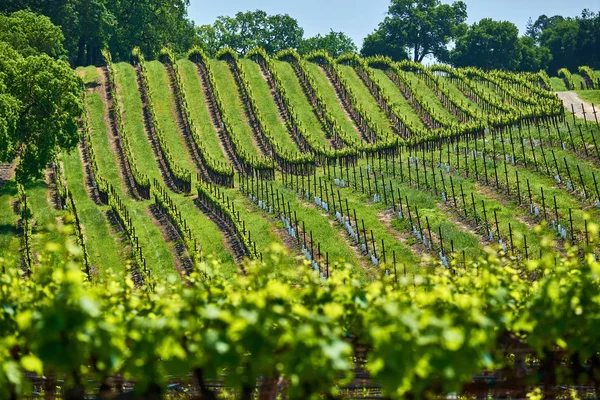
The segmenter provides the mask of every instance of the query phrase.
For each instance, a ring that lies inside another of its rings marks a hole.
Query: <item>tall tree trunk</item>
[[[78,45],[78,53],[77,55],[76,66],[79,66],[83,65],[84,61],[85,53],[85,39],[82,35],[79,40]]]
[[[92,63],[93,50],[93,46],[92,45],[88,43],[87,46],[87,60],[86,65],[91,65]]]
[[[196,378],[198,384],[200,388],[201,394],[201,398],[207,400],[215,400],[216,396],[214,392],[206,386],[206,383],[204,379],[204,373],[202,368],[197,368],[195,369],[194,370],[194,374]]]

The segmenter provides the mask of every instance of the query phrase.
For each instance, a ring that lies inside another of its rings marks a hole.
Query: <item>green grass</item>
[[[243,106],[239,97],[235,80],[230,70],[226,61],[211,60],[210,63],[214,76],[216,88],[214,88],[220,97],[224,108],[224,113],[229,120],[234,132],[229,132],[239,141],[243,151],[249,155],[255,157],[259,155],[259,151],[255,144],[254,134],[251,128],[246,121],[246,117]]]
[[[119,276],[124,276],[124,267],[127,257],[123,247],[116,242],[116,237],[111,234],[109,224],[106,216],[107,206],[101,207],[95,204],[90,198],[85,186],[85,177],[82,163],[78,151],[74,150],[69,154],[63,154],[63,170],[75,203],[80,221],[84,227],[84,237],[90,263],[101,279],[106,278],[106,272],[110,269]]]
[[[338,101],[334,87],[332,86],[327,77],[317,64],[311,63],[305,63],[307,73],[314,79],[317,93],[322,97],[330,112],[335,121],[339,124],[341,130],[345,131],[348,136],[356,138],[358,141],[362,141],[362,138],[358,131],[354,122],[345,112],[341,103]]]
[[[410,125],[423,130],[425,127],[421,119],[414,108],[410,105],[396,84],[387,76],[383,70],[377,69],[372,69],[372,70],[384,93],[389,97],[391,101],[390,105],[396,114],[405,116],[404,117],[408,120]]]
[[[296,144],[292,139],[281,117],[277,106],[273,98],[268,84],[263,77],[260,70],[260,66],[254,61],[247,59],[242,59],[240,61],[249,84],[249,88],[253,94],[257,106],[262,114],[266,128],[273,137],[273,140],[283,149],[293,155],[299,154],[300,152]]]
[[[308,132],[311,135],[319,141],[323,146],[327,147],[330,145],[325,138],[326,134],[323,130],[322,124],[313,110],[313,108],[305,94],[292,66],[289,63],[281,61],[273,61],[273,67],[281,80],[282,85],[287,94],[291,107],[295,112],[301,124]]]
[[[32,247],[35,259],[40,260],[40,258],[47,248],[46,246],[50,243],[61,245],[65,243],[67,236],[66,232],[57,228],[62,224],[61,218],[67,214],[63,211],[58,211],[50,202],[47,183],[41,180],[24,184],[25,193],[27,194],[28,205],[32,212],[33,228],[33,234]],[[63,249],[59,254],[66,256]]]
[[[460,103],[464,104],[470,109],[475,112],[481,112],[482,110],[477,103],[474,102],[463,94],[457,86],[449,79],[440,76],[438,79],[442,84],[450,92],[454,99],[459,101]]]
[[[595,105],[600,104],[600,90],[596,89],[594,90],[576,90],[575,92],[578,94],[581,99],[587,102],[591,103]]]
[[[198,134],[208,152],[215,160],[226,163],[227,161],[219,142],[218,134],[213,125],[209,113],[204,95],[201,81],[198,76],[195,65],[190,61],[186,59],[182,59],[177,62],[181,77],[185,94],[188,101],[188,105],[192,119],[198,131]]]
[[[17,223],[18,217],[13,211],[12,203],[17,197],[17,189],[15,181],[8,181],[0,189],[0,257],[8,256],[12,254],[18,254],[19,252],[20,242],[17,231]]]
[[[220,260],[225,268],[226,273],[233,274],[240,271],[234,262],[233,256],[226,247],[223,234],[218,228],[207,216],[200,212],[190,197],[171,193],[170,195],[190,227],[194,235],[197,239],[205,255],[213,255]],[[257,242],[257,250],[264,251],[271,242],[282,243],[273,229],[268,229],[268,222],[257,213],[244,212],[248,207],[247,203],[244,207],[240,207],[240,216],[246,221],[247,227],[254,235],[252,239]],[[150,178],[162,179],[159,168],[143,129],[140,131],[136,130],[136,137],[132,138],[133,146],[133,151],[137,159],[141,159],[140,169],[146,172]],[[134,117],[127,118],[127,125],[130,118],[142,121],[141,102],[138,108],[129,109],[128,105],[134,102],[130,98],[128,102],[127,96],[133,96],[139,98],[139,93],[135,80],[135,75],[127,76],[118,71],[117,81],[123,95],[124,105],[124,111],[129,115]],[[160,98],[167,98],[170,91],[168,85],[163,81],[161,85],[151,82],[152,86]],[[173,141],[179,141],[178,145],[186,155],[189,154],[181,136],[176,132],[170,130],[170,134]],[[236,209],[244,203],[238,191],[232,190],[228,192],[231,198],[236,204]],[[159,113],[157,108],[157,114],[163,113],[164,120],[168,118],[166,104]],[[191,168],[189,159],[187,163],[181,162],[182,167]],[[130,65],[122,67],[131,69]],[[174,122],[170,122],[171,128]]]
[[[307,240],[308,241],[310,231],[313,231],[313,240],[317,243],[321,243],[321,251],[324,257],[327,251],[329,254],[330,264],[337,261],[344,263],[348,263],[356,267],[361,276],[366,277],[368,272],[358,267],[361,263],[354,252],[345,241],[343,238],[345,234],[341,232],[341,227],[332,226],[326,213],[322,210],[318,208],[312,203],[298,198],[296,192],[278,184],[273,187],[279,190],[279,194],[283,194],[285,201],[290,203],[292,211],[296,211],[298,219],[304,221],[306,230]]]
[[[95,83],[99,80],[100,76],[98,72],[97,67],[92,65],[85,67],[78,67],[75,72],[81,77],[85,85],[88,86]]]
[[[558,77],[551,77],[550,79],[552,91],[557,92],[567,91],[568,90],[563,79]]]
[[[572,75],[575,88],[573,89],[578,90],[584,90],[582,89],[586,87],[585,85],[585,82],[582,76],[578,74],[574,73]]]
[[[117,69],[116,80],[122,96],[123,111],[127,116],[125,123],[125,128],[132,144],[132,149],[140,170],[147,174],[150,179],[156,179],[162,183],[162,176],[151,146],[143,127],[142,107],[133,67],[127,64],[120,64]],[[198,210],[191,197],[170,193],[171,197],[189,225],[201,248],[205,255],[214,255],[222,260],[227,272],[231,274],[235,273],[237,269],[234,264],[232,255],[228,252],[224,244],[224,238],[222,233],[210,219]],[[173,141],[180,141],[177,145],[184,153],[172,153],[182,160],[182,165],[186,167],[186,163],[191,161],[186,157],[189,153],[177,131],[168,133]],[[167,98],[169,88],[164,81],[162,86],[153,86],[157,93],[157,97]],[[166,114],[171,111],[162,108],[160,112]],[[164,69],[164,65],[157,65]],[[164,114],[163,118],[169,118]],[[134,129],[130,129],[130,123]],[[174,122],[168,126],[173,126]]]
[[[169,79],[166,68],[160,61],[152,61],[147,63],[147,73],[148,89],[152,96],[154,108],[157,117],[158,123],[163,133],[168,148],[174,159],[176,165],[189,171],[198,171],[188,151],[183,138],[180,133],[176,117],[175,100],[170,89],[169,83]]]
[[[170,275],[177,275],[175,269],[173,255],[170,251],[168,245],[164,240],[160,229],[154,225],[151,218],[147,213],[151,201],[135,202],[128,199],[124,191],[119,173],[119,168],[117,160],[110,148],[107,129],[104,119],[105,107],[99,95],[91,92],[87,97],[87,101],[90,114],[90,126],[92,134],[92,145],[96,154],[100,174],[112,184],[128,207],[145,257],[154,277],[158,279],[164,279]]]
[[[355,70],[351,66],[339,65],[340,78],[345,80],[356,97],[356,100],[361,107],[366,111],[367,115],[371,117],[377,126],[385,133],[392,134],[391,122],[383,110],[379,106],[377,102],[370,92],[368,88],[362,81]]]
[[[457,118],[450,111],[446,109],[436,95],[427,85],[427,84],[414,73],[412,72],[406,72],[406,76],[419,93],[425,100],[429,105],[435,109],[436,113],[444,118],[449,120],[458,122]]]
[[[598,210],[587,209],[580,199],[566,191],[564,187],[559,187],[553,177],[547,175],[542,159],[541,150],[536,150],[540,171],[535,171],[532,159],[528,168],[521,165],[514,166],[510,164],[506,165],[509,185],[511,186],[511,197],[515,203],[518,199],[515,171],[519,173],[522,204],[528,205],[527,180],[531,189],[531,196],[534,203],[543,215],[543,207],[545,203],[547,215],[555,220],[554,199],[555,197],[560,223],[564,224],[569,218],[568,209],[572,209],[573,227],[576,232],[583,233],[584,221],[589,213],[598,217]],[[506,177],[504,173],[504,162],[497,162],[499,181],[506,185]],[[488,175],[491,182],[494,178],[493,161],[490,156],[487,160]],[[556,149],[555,153],[559,162],[559,166],[563,165],[563,155],[566,160],[569,156],[566,152]],[[577,170],[573,156],[569,161],[572,177]],[[561,171],[561,178],[565,183],[568,179],[563,167]],[[546,156],[549,163],[554,162],[549,154],[550,150],[546,149]],[[480,181],[483,168],[482,159],[479,163]],[[544,191],[544,196],[542,200],[541,187]],[[585,172],[590,172],[583,164]],[[577,187],[578,179],[573,182]]]

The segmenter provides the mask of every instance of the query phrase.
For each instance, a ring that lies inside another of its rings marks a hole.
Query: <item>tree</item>
[[[563,67],[573,70],[578,70],[580,56],[579,53],[580,49],[578,42],[580,32],[577,21],[568,19],[570,20],[561,20],[556,22],[552,26],[541,32],[540,37],[540,43],[549,49],[553,57],[553,59],[549,66],[550,70],[554,72]]]
[[[282,15],[278,14],[267,17],[268,27],[266,34],[265,42],[263,46],[267,52],[273,54],[285,49],[298,49],[302,43],[304,31],[299,25],[297,20],[286,14]]]
[[[110,0],[109,9],[116,18],[117,25],[108,42],[109,47],[113,56],[116,60],[129,60],[133,47],[139,47],[148,59],[155,58],[163,47],[167,46],[172,48],[177,53],[183,53],[189,49],[186,44],[192,42],[195,35],[194,25],[187,18],[187,8],[190,0]]]
[[[219,38],[217,36],[217,31],[214,25],[207,24],[196,27],[196,34],[199,44],[198,44],[205,52],[210,57],[214,57],[215,54],[219,49],[221,45]]]
[[[529,18],[526,29],[526,33],[525,35],[533,38],[537,41],[539,41],[541,33],[545,30],[552,26],[557,22],[564,21],[564,17],[558,16],[549,17],[543,14],[534,22],[531,18]]]
[[[316,36],[303,40],[300,49],[300,54],[307,54],[315,50],[325,50],[334,58],[338,57],[342,54],[348,52],[357,52],[357,48],[352,39],[342,32],[336,32],[331,29],[331,32],[324,36],[317,34]]]
[[[9,37],[15,44],[14,49],[9,43],[0,41],[0,162],[11,162],[18,157],[17,180],[25,181],[41,177],[45,167],[62,150],[70,150],[77,145],[79,137],[77,130],[77,118],[82,115],[83,107],[80,98],[82,83],[65,61],[53,59],[45,52],[62,48],[62,35],[55,35],[56,27],[51,24],[38,26],[35,35],[21,35],[22,31],[15,29],[16,34]],[[26,19],[46,21],[43,17],[33,17],[27,14]],[[18,14],[17,21],[24,15]],[[28,41],[23,44],[20,40]]]
[[[539,35],[539,40],[540,44],[548,48],[552,55],[552,60],[549,65],[549,70],[554,74],[559,68],[566,67],[571,70],[577,70],[578,66],[583,65],[587,65],[593,68],[600,68],[600,35],[597,34],[600,30],[600,13],[594,13],[588,10],[583,10],[580,17],[563,19],[555,19],[553,23],[546,25]]]
[[[295,19],[286,14],[269,15],[260,9],[255,11],[239,12],[233,17],[225,16],[219,16],[213,25],[203,25],[196,30],[202,48],[212,55],[224,47],[230,47],[242,55],[254,47],[263,47],[268,53],[273,54],[281,50],[289,48],[299,49],[304,32]]]
[[[108,45],[115,60],[129,60],[131,49],[137,46],[149,57],[155,57],[163,46],[170,46],[177,52],[187,51],[196,38],[194,24],[187,19],[187,8],[190,0],[15,0],[0,2],[0,12],[12,12],[25,9],[48,16],[54,25],[62,29],[65,39],[64,44],[72,65],[102,64],[101,50]]]
[[[391,39],[386,37],[386,31],[382,29],[378,29],[364,39],[361,54],[362,57],[367,57],[379,55],[391,57],[390,58],[395,61],[399,61],[408,59],[408,53],[405,47],[399,45]]]
[[[381,36],[388,42],[388,46],[407,47],[412,55],[413,61],[422,62],[426,56],[431,55],[442,61],[446,61],[448,57],[448,51],[447,46],[451,40],[464,31],[464,22],[467,17],[465,2],[457,1],[452,4],[441,4],[440,0],[392,0],[388,11],[388,15],[380,25]]]
[[[18,11],[7,16],[0,14],[0,41],[6,43],[23,56],[46,54],[53,58],[59,58],[66,55],[66,51],[63,45],[64,40],[64,36],[60,28],[54,25],[48,17],[24,10]]]
[[[537,45],[534,38],[528,36],[524,36],[519,39],[519,45],[521,53],[521,61],[518,70],[524,72],[535,72],[546,69],[552,58],[550,51],[547,47]]]
[[[451,61],[454,66],[458,67],[473,66],[488,70],[495,69],[515,70],[519,67],[521,60],[521,52],[518,28],[513,23],[506,21],[496,21],[486,18],[468,28],[465,34],[457,39],[455,48],[451,52]]]

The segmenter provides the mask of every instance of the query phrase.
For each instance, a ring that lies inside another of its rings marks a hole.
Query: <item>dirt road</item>
[[[557,96],[562,100],[564,105],[569,111],[570,114],[574,108],[576,116],[580,118],[584,118],[584,109],[585,111],[585,117],[587,120],[594,121],[593,106],[589,103],[584,101],[579,97],[577,93],[573,92],[556,92]],[[596,106],[596,111],[600,114],[600,106]],[[600,115],[597,117],[600,118]]]

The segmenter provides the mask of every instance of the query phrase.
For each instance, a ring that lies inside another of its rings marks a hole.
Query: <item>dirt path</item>
[[[163,239],[167,244],[170,250],[171,254],[175,255],[174,260],[175,268],[182,277],[189,275],[192,271],[193,267],[193,263],[181,236],[166,214],[164,214],[156,204],[152,204],[149,208],[145,210],[145,214],[152,219],[154,225],[160,229]]]
[[[418,265],[422,268],[427,268],[428,265],[426,261],[426,257],[422,257],[426,253],[435,258],[435,253],[430,250],[420,242],[415,240],[411,235],[397,229],[392,226],[392,221],[396,216],[393,210],[388,209],[388,210],[378,213],[378,220],[385,226],[386,230],[389,234],[393,235],[395,239],[407,248],[419,261]]]
[[[335,85],[333,76],[327,69],[322,66],[318,66],[322,72],[327,78],[329,85],[334,89],[335,95],[339,105],[343,111],[347,119],[353,123],[353,128],[357,135],[363,138],[363,134],[359,128],[357,123],[353,119],[349,109],[351,106],[350,104],[344,101],[340,92],[340,88]]]
[[[119,166],[118,170],[120,178],[124,188],[128,195],[135,199],[141,199],[136,189],[135,180],[129,164],[121,137],[121,133],[118,128],[116,112],[113,102],[119,101],[113,92],[110,81],[107,67],[98,67],[97,72],[99,76],[98,81],[98,85],[94,90],[101,98],[104,105],[104,114],[103,116],[110,148]]]
[[[575,115],[579,118],[584,118],[591,121],[595,121],[593,111],[594,113],[594,107],[589,103],[580,98],[578,94],[569,90],[568,92],[556,92],[557,96],[562,100],[564,105],[571,114],[572,105],[575,111]],[[583,115],[585,110],[585,116]]]
[[[238,173],[243,173],[243,169],[240,161],[225,130],[221,115],[216,104],[215,97],[212,86],[208,77],[208,73],[205,66],[199,62],[195,62],[196,74],[202,88],[202,92],[204,99],[204,103],[208,111],[210,117],[210,121],[219,139],[219,145],[229,164],[233,166]]]

